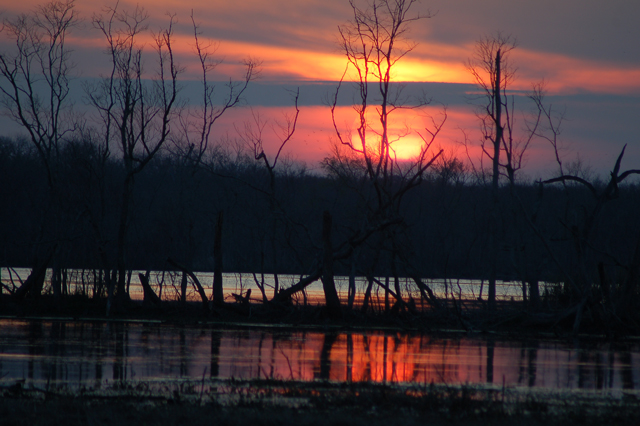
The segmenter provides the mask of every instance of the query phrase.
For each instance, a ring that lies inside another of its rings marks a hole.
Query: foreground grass
[[[340,384],[321,382],[204,380],[185,382],[116,382],[106,386],[76,389],[38,389],[20,382],[0,387],[0,425],[153,425],[157,426],[185,424],[191,425],[348,425],[352,426],[433,425],[613,425],[640,425],[640,394],[636,392],[601,393],[568,391],[556,392],[532,392],[510,389],[463,386],[429,385],[394,386],[375,384]]]

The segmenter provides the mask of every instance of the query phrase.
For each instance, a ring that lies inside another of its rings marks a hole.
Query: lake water
[[[245,295],[247,290],[251,289],[251,298],[254,303],[262,301],[261,293],[256,283],[263,283],[268,299],[274,296],[275,280],[273,274],[255,275],[248,273],[224,273],[223,278],[225,299],[230,302],[234,301],[232,293]],[[428,284],[438,298],[477,299],[481,296],[486,300],[488,291],[488,284],[479,280],[441,279],[425,279],[424,282]],[[155,292],[164,300],[176,301],[180,299],[182,273],[163,271],[152,271],[150,275],[150,283]],[[92,270],[69,270],[67,294],[77,293],[93,296],[94,282],[98,279]],[[294,303],[303,304],[307,303],[314,304],[324,302],[324,294],[321,282],[319,280],[309,285],[305,290],[294,295],[293,299]],[[500,281],[496,283],[497,300],[522,300],[522,283],[514,281]],[[32,270],[25,268],[0,268],[0,280],[8,288],[18,287],[29,275]],[[143,300],[143,291],[138,276],[142,271],[131,271],[129,291],[132,300]],[[399,284],[403,298],[410,294],[417,300],[421,299],[419,291],[413,282],[407,278],[401,278]],[[195,272],[208,297],[212,296],[213,272]],[[341,300],[346,304],[348,291],[348,277],[336,276],[335,280],[338,293]],[[380,286],[373,284],[371,304],[378,307],[384,306],[385,292]],[[282,274],[278,276],[280,290],[289,287],[301,280],[299,276]],[[368,283],[364,277],[356,277],[357,298],[356,305],[361,301]],[[189,280],[187,299],[193,301],[199,301],[200,297]],[[44,291],[50,291],[49,283],[51,274],[49,269]],[[551,285],[540,282],[540,292],[542,293],[545,286]],[[385,277],[378,277],[381,282],[385,281]],[[393,279],[389,287],[394,288]]]
[[[116,381],[145,381],[223,379],[271,379],[304,381],[325,380],[348,382],[477,384],[542,389],[578,389],[616,391],[640,389],[640,343],[610,344],[527,339],[522,340],[472,337],[436,337],[428,335],[385,331],[328,332],[252,327],[218,329],[213,326],[181,326],[153,323],[35,321],[4,319],[0,321],[0,386],[24,379],[27,385],[80,387],[99,386]]]

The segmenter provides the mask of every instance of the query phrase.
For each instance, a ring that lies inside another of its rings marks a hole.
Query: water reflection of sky
[[[232,378],[243,379],[266,378],[309,381],[416,383],[487,384],[556,389],[638,389],[640,385],[640,348],[638,344],[579,343],[571,344],[555,341],[472,338],[443,338],[420,334],[394,333],[376,331],[341,333],[271,329],[248,329],[216,330],[209,326],[173,326],[161,324],[0,320],[0,384],[22,379],[37,386],[52,385],[84,386],[117,380],[151,381],[173,379]]]
[[[234,300],[232,293],[245,294],[249,288],[252,292],[252,301],[256,303],[262,302],[260,290],[255,281],[263,283],[268,299],[273,296],[275,284],[274,276],[270,274],[256,275],[249,273],[224,273],[224,295],[229,302]],[[431,289],[438,298],[459,298],[476,300],[480,297],[487,298],[488,284],[480,280],[456,279],[426,279],[422,279]],[[150,275],[150,285],[159,297],[166,301],[179,300],[178,290],[181,286],[182,274],[168,271],[152,271]],[[68,270],[68,294],[93,294],[96,277],[91,270]],[[497,280],[496,296],[500,300],[522,300],[522,282]],[[307,303],[314,304],[324,302],[324,294],[321,281],[317,280],[306,288],[304,294],[300,292],[292,296],[295,302],[301,304]],[[0,274],[7,286],[18,284],[29,276],[31,269],[25,268],[0,268]],[[133,300],[143,300],[143,290],[137,275],[146,271],[133,271],[130,277],[129,294]],[[421,299],[420,292],[409,278],[400,278],[401,296],[406,297],[410,294],[417,300]],[[347,299],[349,277],[336,275],[335,279],[338,295],[344,303]],[[195,272],[207,295],[212,295],[213,272]],[[297,283],[301,277],[297,275],[280,274],[278,277],[280,288],[287,288]],[[368,283],[365,277],[356,277],[355,281],[357,289],[356,304],[361,303]],[[384,302],[384,290],[375,284],[372,291],[371,303],[379,308]],[[187,300],[200,302],[200,296],[191,284],[187,290]],[[49,284],[52,271],[49,268],[44,291],[51,292]],[[553,285],[541,282],[539,291],[543,292],[546,285]],[[381,282],[385,281],[385,277],[378,277]]]

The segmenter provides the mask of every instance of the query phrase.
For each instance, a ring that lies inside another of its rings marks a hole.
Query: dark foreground
[[[433,385],[394,386],[373,384],[338,384],[323,382],[307,383],[283,381],[215,381],[204,380],[188,382],[118,382],[106,387],[71,391],[64,389],[49,390],[32,388],[20,382],[0,389],[0,425],[47,425],[52,424],[79,425],[179,425],[348,425],[352,426],[433,425],[637,425],[640,421],[640,394],[620,392],[616,394],[571,391],[530,393],[510,388],[485,388]]]

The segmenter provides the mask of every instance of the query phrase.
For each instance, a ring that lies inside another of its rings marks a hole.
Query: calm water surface
[[[412,383],[487,384],[556,389],[623,390],[640,388],[640,345],[633,343],[618,344],[527,340],[506,340],[462,337],[456,338],[438,338],[427,335],[377,331],[338,333],[269,329],[214,329],[210,326],[180,326],[159,324],[0,320],[0,385],[23,379],[36,386],[90,386],[121,380],[146,381],[179,379],[198,380],[204,378],[273,379],[312,381]]]
[[[273,275],[255,275],[248,273],[224,273],[224,296],[229,301],[235,301],[231,293],[244,294],[251,288],[253,302],[262,302],[262,297],[256,281],[263,282],[267,297],[273,297],[275,282]],[[488,284],[479,280],[431,279],[424,279],[438,298],[460,298],[476,300],[480,296],[487,296]],[[150,285],[162,300],[180,300],[179,292],[182,275],[174,272],[153,271],[150,275]],[[69,270],[66,292],[70,294],[80,294],[93,295],[96,277],[91,270]],[[300,304],[308,303],[315,304],[324,302],[324,294],[321,281],[317,280],[300,293],[293,295],[294,302]],[[496,296],[498,300],[520,300],[522,296],[522,283],[510,281],[497,281]],[[0,268],[0,278],[7,287],[17,286],[29,276],[32,270],[25,268]],[[135,300],[143,300],[143,290],[137,274],[145,271],[132,271],[129,292],[130,296]],[[401,278],[399,283],[402,293],[405,297],[410,293],[417,300],[421,299],[419,291],[409,278]],[[212,295],[213,272],[195,272],[207,295]],[[346,304],[348,289],[348,277],[336,276],[335,280],[338,294],[341,300]],[[279,275],[279,288],[286,288],[299,282],[300,276],[290,275]],[[384,291],[376,284],[373,288],[371,303],[381,307],[384,300]],[[363,277],[356,277],[355,281],[358,292],[357,303],[363,296],[369,282]],[[187,300],[199,301],[200,297],[190,283],[188,287]],[[51,292],[50,286],[51,272],[49,269],[43,292]],[[546,285],[552,284],[540,283],[541,294]],[[383,282],[385,277],[378,277]]]

